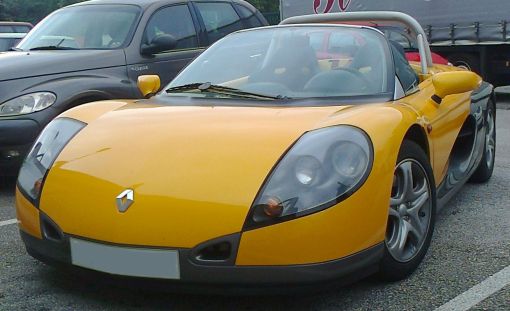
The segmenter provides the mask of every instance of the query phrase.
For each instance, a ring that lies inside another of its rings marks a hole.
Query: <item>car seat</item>
[[[305,84],[319,71],[319,67],[315,52],[310,45],[309,37],[305,35],[297,35],[294,34],[279,38],[278,46],[274,48],[271,53],[271,47],[261,69],[250,77],[249,83],[266,83],[270,82],[280,84],[285,86],[291,90],[296,91],[302,91]]]

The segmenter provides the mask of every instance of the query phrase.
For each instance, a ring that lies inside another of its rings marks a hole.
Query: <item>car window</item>
[[[212,43],[232,32],[243,29],[242,23],[239,16],[237,14],[231,4],[219,2],[210,3],[206,2],[202,2],[198,3],[195,3],[206,27],[210,43]]]
[[[356,40],[354,36],[348,36],[344,34],[332,33],[329,39],[328,48],[328,53],[335,53],[339,54],[344,53],[354,54],[356,50],[357,45]]]
[[[238,9],[241,15],[242,19],[248,27],[259,27],[263,25],[257,17],[256,14],[244,6],[239,4],[235,4]]]
[[[14,30],[14,32],[19,33],[28,33],[31,29],[30,27],[26,26],[13,26]]]
[[[2,51],[6,51],[8,50],[15,45],[14,39],[8,38],[0,38],[0,52]]]
[[[156,37],[160,35],[171,35],[176,39],[177,44],[174,50],[196,48],[198,45],[197,35],[190,11],[187,5],[176,5],[174,6],[166,7],[159,10],[152,16],[145,30],[145,44],[149,44]]]
[[[48,17],[22,41],[18,47],[24,50],[28,50],[36,48],[53,47],[73,49],[114,49],[123,47],[130,41],[131,35],[134,29],[136,20],[140,13],[140,8],[133,5],[82,5],[74,7],[69,7],[56,12]]]
[[[385,28],[387,27],[379,27],[381,31],[385,34],[388,39],[388,40],[398,42],[405,50],[409,50],[416,49],[416,45],[415,43],[408,34],[407,34],[405,29],[403,29],[391,27]]]
[[[399,43],[401,45],[406,49],[411,49],[412,47],[411,41],[403,34],[393,31],[389,32],[388,33],[388,39]]]
[[[418,77],[416,73],[412,68],[406,58],[404,49],[400,43],[396,41],[390,41],[390,45],[392,50],[395,66],[396,75],[401,83],[406,95],[411,93],[415,91],[419,81]]]
[[[394,74],[391,56],[385,37],[375,30],[342,27],[316,26],[287,26],[289,27],[260,28],[227,36],[207,50],[188,66],[171,82],[170,87],[207,82],[235,88],[248,92],[274,96],[298,98],[353,96],[388,94],[393,91]],[[348,57],[344,53],[323,59],[320,53],[313,48],[309,34],[327,36],[332,35],[355,39],[337,42],[342,52],[355,43],[354,54]]]
[[[322,50],[324,41],[325,39],[325,34],[322,32],[315,32],[308,34],[308,35],[310,39],[310,45],[316,52],[320,52]]]
[[[10,33],[14,32],[11,26],[2,25],[1,27],[0,25],[0,33]]]

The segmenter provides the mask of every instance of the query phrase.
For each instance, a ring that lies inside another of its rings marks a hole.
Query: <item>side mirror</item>
[[[152,96],[158,92],[160,88],[161,84],[160,79],[158,75],[144,75],[138,77],[137,85],[144,98],[148,98]]]
[[[476,89],[482,84],[482,79],[475,73],[468,71],[453,71],[451,72],[443,72],[433,75],[432,80],[433,85],[435,89],[435,95],[432,96],[432,100],[438,104],[440,104],[443,98],[449,95],[465,93]]]
[[[141,55],[152,55],[157,53],[174,49],[177,45],[177,41],[174,36],[166,34],[162,34],[164,35],[159,35],[154,38],[149,44],[143,44],[141,48]]]

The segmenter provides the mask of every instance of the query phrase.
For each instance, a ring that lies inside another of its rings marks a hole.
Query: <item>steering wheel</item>
[[[338,68],[336,69],[319,73],[309,80],[304,89],[308,91],[326,93],[336,95],[344,93],[352,93],[371,94],[373,90],[372,83],[360,72],[351,68]]]
[[[372,82],[362,73],[359,70],[347,67],[338,67],[331,70],[337,71],[340,70],[345,71],[355,76],[364,83],[362,91],[363,90],[375,91],[375,87],[373,86],[373,82]]]
[[[117,48],[121,46],[122,44],[122,42],[112,39],[107,45],[108,48]]]

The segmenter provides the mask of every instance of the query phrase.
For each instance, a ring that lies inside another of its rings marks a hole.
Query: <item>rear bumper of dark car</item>
[[[24,243],[29,254],[33,257],[48,264],[81,272],[93,277],[106,278],[110,280],[132,281],[141,282],[149,282],[171,288],[179,287],[204,288],[207,292],[216,287],[224,289],[233,289],[243,291],[243,289],[264,288],[275,286],[279,288],[290,286],[296,287],[334,283],[350,283],[365,277],[377,271],[378,265],[383,253],[383,245],[379,244],[363,251],[347,257],[322,263],[301,265],[271,266],[238,266],[234,264],[230,265],[198,264],[192,260],[193,249],[178,249],[180,266],[180,280],[159,280],[134,277],[119,276],[82,268],[72,264],[71,249],[68,235],[63,234],[60,241],[46,238],[40,239],[20,231]]]

